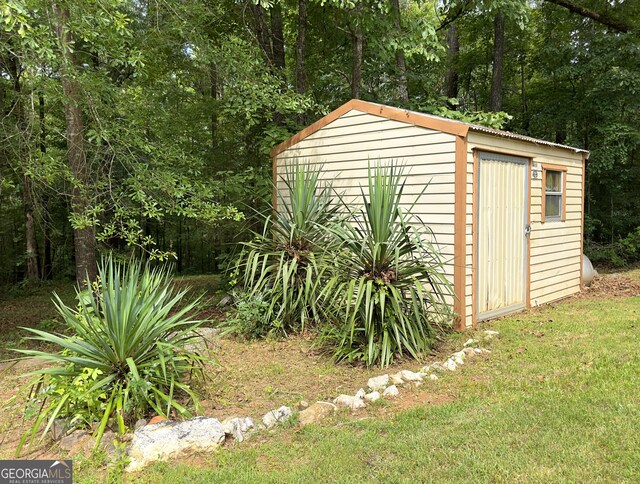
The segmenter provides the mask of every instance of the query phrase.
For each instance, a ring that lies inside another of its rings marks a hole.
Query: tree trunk
[[[452,23],[447,32],[447,70],[445,82],[446,88],[446,94],[447,98],[454,99],[458,99],[459,83],[459,78],[457,66],[457,60],[459,53],[459,42],[457,26]],[[455,109],[455,105],[449,103],[450,108]]]
[[[42,204],[43,214],[42,221],[43,243],[43,258],[41,266],[41,279],[48,280],[52,278],[52,268],[51,241],[49,233],[50,224],[49,203],[49,198],[45,194]],[[43,94],[39,93],[39,108],[38,115],[40,132],[39,137],[39,143],[40,151],[43,155],[47,153],[46,136],[45,111],[45,100]]]
[[[409,98],[406,71],[406,63],[404,51],[401,49],[396,49],[396,65],[398,76],[398,95],[400,100],[404,103],[408,103]],[[394,25],[397,35],[401,35],[402,31],[401,14],[399,0],[391,0],[392,14],[394,18]]]
[[[270,35],[268,26],[265,19],[264,10],[262,6],[251,3],[250,8],[253,14],[255,22],[255,31],[258,43],[269,63],[271,66],[273,63],[273,52],[271,44],[269,40]]]
[[[280,75],[284,76],[285,60],[285,49],[284,44],[283,23],[281,7],[279,3],[275,3],[270,10],[271,32],[271,40],[274,66],[280,70]]]
[[[28,167],[24,166],[25,170],[23,177],[23,199],[25,231],[26,271],[26,278],[31,281],[37,281],[40,277],[37,237],[34,215],[34,204],[32,182],[32,178],[25,172]],[[15,98],[14,109],[16,117],[16,124],[19,130],[18,149],[18,163],[24,164],[28,162],[28,151],[29,149],[27,139],[30,136],[27,119],[22,98],[21,85],[20,79],[21,75],[21,67],[17,58],[11,55],[9,65],[9,73],[12,79]]]
[[[90,206],[90,202],[87,190],[90,177],[88,164],[86,159],[84,133],[84,124],[81,106],[81,89],[79,83],[67,72],[76,66],[75,54],[69,50],[68,46],[72,40],[71,34],[67,29],[66,25],[69,21],[69,11],[54,4],[54,11],[57,17],[57,35],[62,51],[65,68],[61,74],[61,81],[64,97],[64,106],[66,126],[67,156],[71,172],[76,182],[72,190],[71,201],[72,213],[80,217],[85,216]],[[75,270],[77,280],[81,287],[86,287],[87,283],[94,281],[96,276],[96,239],[95,226],[91,226],[81,228],[74,228]]]
[[[363,35],[361,25],[361,17],[363,5],[362,0],[359,0],[355,9],[355,20],[356,24],[353,29],[352,34],[353,59],[352,64],[351,95],[353,99],[359,99],[361,96],[362,70],[363,58]]]
[[[295,81],[295,85],[296,93],[303,94],[306,92],[306,86],[307,78],[306,74],[305,57],[306,40],[307,18],[308,0],[298,0],[298,31],[296,41],[296,58]]]
[[[502,107],[503,64],[504,62],[504,53],[505,41],[504,37],[505,21],[504,13],[497,13],[494,19],[494,35],[493,58],[492,84],[491,99],[491,111],[496,112],[501,111]]]
[[[217,139],[218,133],[218,121],[217,112],[218,106],[216,102],[218,98],[218,75],[217,66],[213,63],[210,70],[210,95],[212,99],[214,104],[210,118],[211,132],[211,146],[214,151],[218,145]]]
[[[525,133],[529,133],[530,121],[530,117],[528,111],[528,104],[526,94],[525,71],[525,60],[524,56],[521,60],[520,72],[521,76],[521,100],[522,122],[522,127]]]
[[[32,181],[28,174],[23,177],[23,196],[25,216],[25,231],[26,251],[27,271],[26,276],[28,280],[35,281],[40,279],[39,257],[35,222],[34,215],[34,207]]]

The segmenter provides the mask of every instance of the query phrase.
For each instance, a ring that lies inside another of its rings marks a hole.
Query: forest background
[[[358,98],[477,123],[590,150],[586,183],[585,250],[597,262],[622,266],[640,259],[640,53],[640,2],[623,0],[319,0],[0,0],[0,285],[95,273],[96,253],[112,251],[174,261],[178,274],[210,273],[224,271],[238,244],[260,228],[255,212],[266,210],[271,191],[270,148],[348,100]]]

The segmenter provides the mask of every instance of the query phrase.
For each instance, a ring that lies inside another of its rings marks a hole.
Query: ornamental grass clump
[[[33,440],[38,430],[44,425],[43,437],[50,431],[56,418],[65,419],[71,428],[89,428],[98,423],[94,434],[96,448],[108,426],[123,434],[137,419],[149,416],[151,412],[167,417],[173,414],[187,417],[192,416],[189,408],[197,404],[197,400],[187,381],[202,365],[204,358],[193,349],[200,321],[191,320],[188,315],[199,301],[181,304],[188,289],[178,290],[172,285],[169,269],[165,267],[152,267],[141,262],[120,263],[108,257],[99,265],[98,280],[87,290],[77,289],[78,307],[74,309],[65,305],[58,296],[54,295],[55,306],[67,329],[66,334],[56,334],[32,328],[23,328],[33,334],[32,339],[56,345],[60,351],[52,352],[23,349],[16,350],[28,357],[33,357],[51,365],[28,374],[36,377],[27,411],[35,420],[31,428],[22,438],[17,454],[27,440]]]
[[[277,189],[278,210],[271,206],[272,215],[265,216],[263,233],[255,233],[252,240],[243,244],[243,249],[234,270],[239,275],[240,291],[237,298],[239,312],[223,323],[224,331],[254,337],[270,334],[285,335],[290,332],[303,330],[308,323],[319,320],[320,311],[317,302],[320,291],[331,270],[331,255],[332,237],[327,229],[336,218],[337,208],[332,202],[330,186],[320,180],[321,169],[298,163],[289,167],[282,178],[284,189]]]
[[[388,167],[369,168],[368,195],[361,187],[361,206],[353,212],[348,223],[336,224],[330,229],[341,248],[335,263],[334,273],[324,285],[322,296],[328,314],[335,323],[326,329],[323,340],[334,348],[334,356],[339,360],[344,359],[362,361],[369,365],[388,366],[396,355],[408,354],[418,359],[429,350],[437,333],[446,329],[453,318],[445,297],[453,293],[444,272],[443,262],[438,249],[430,242],[432,235],[429,229],[417,216],[411,215],[416,203],[403,210],[402,201],[404,186],[403,169],[392,164]]]

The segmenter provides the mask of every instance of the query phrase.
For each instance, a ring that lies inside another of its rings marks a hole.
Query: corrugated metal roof
[[[406,111],[412,114],[428,118],[437,119],[466,126],[471,130],[492,135],[541,145],[570,150],[579,153],[588,153],[590,151],[570,146],[547,141],[507,131],[495,129],[475,124],[438,116],[409,110]],[[391,106],[387,106],[379,103],[369,103],[384,107],[391,108]]]

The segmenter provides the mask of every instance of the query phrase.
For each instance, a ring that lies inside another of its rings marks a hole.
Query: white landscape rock
[[[475,356],[476,353],[474,348],[468,347],[467,347],[462,350],[467,357],[471,357]]]
[[[474,353],[477,354],[482,354],[482,349],[480,348],[474,348]]]
[[[423,380],[423,376],[419,373],[414,372],[409,370],[403,370],[399,372],[402,379],[406,382],[422,382]]]
[[[399,395],[399,391],[396,385],[391,385],[384,390],[383,395],[385,397],[395,397]]]
[[[466,341],[463,346],[466,347],[472,346],[478,343],[479,342],[475,339],[471,338]]]
[[[466,355],[465,356],[463,352],[457,352],[459,353],[455,353],[449,358],[452,359],[456,364],[456,365],[460,366],[464,364],[464,358]]]
[[[165,421],[152,425],[148,425],[135,430],[128,452],[129,463],[126,470],[130,472],[139,470],[154,461],[160,460],[164,461],[197,452],[211,452],[218,448],[225,440],[225,432],[223,426],[217,419],[204,417],[196,417],[181,422],[171,421]]]
[[[422,375],[427,374],[432,371],[432,369],[430,365],[425,365],[427,366],[423,366],[419,371],[419,373],[424,374]]]
[[[368,379],[367,385],[369,389],[376,391],[384,390],[388,386],[389,382],[389,375],[387,374],[374,377]]]
[[[366,393],[366,391],[362,388],[361,388],[356,392],[355,397],[362,399],[365,397]]]
[[[255,428],[255,425],[252,419],[248,417],[243,418],[239,418],[235,417],[223,421],[222,425],[226,435],[231,436],[238,442],[243,442],[245,439],[248,432]]]
[[[486,335],[495,336],[499,335],[499,333],[498,331],[490,330],[485,330],[484,332]]]
[[[262,417],[262,421],[267,429],[271,429],[279,422],[285,421],[290,418],[293,414],[291,409],[287,406],[283,406],[275,410],[272,410],[268,412]]]
[[[449,358],[450,359],[447,359],[443,365],[443,367],[447,370],[451,371],[455,371],[457,369],[457,365],[453,359]]]
[[[317,423],[335,413],[337,409],[336,405],[331,403],[318,401],[299,413],[299,418],[298,422],[301,427],[311,424]]]
[[[405,382],[403,378],[402,377],[402,372],[400,371],[396,373],[389,376],[389,382],[393,385],[400,385],[404,383]]]
[[[438,380],[439,377],[435,374],[434,375],[433,373],[429,375],[428,378],[433,381]]]
[[[443,364],[436,362],[430,365],[430,370],[433,371],[447,371],[447,369]]]
[[[343,394],[334,399],[333,403],[339,406],[347,407],[353,410],[364,408],[366,405],[363,399],[355,396],[347,395]]]
[[[381,397],[381,395],[379,391],[372,391],[364,396],[364,399],[371,402],[374,402],[380,399]]]

